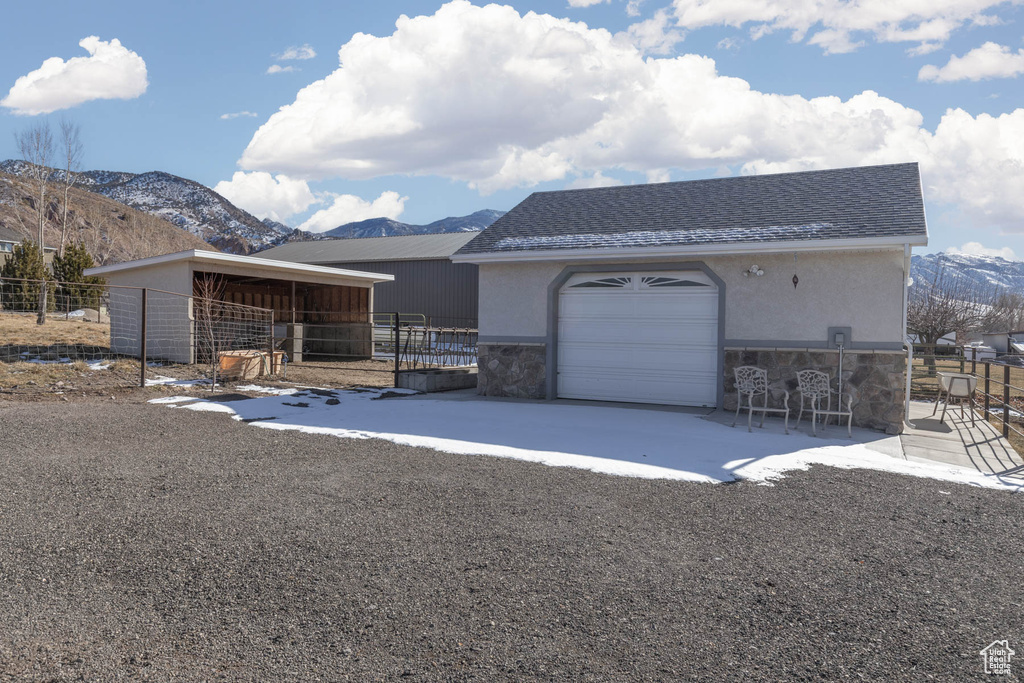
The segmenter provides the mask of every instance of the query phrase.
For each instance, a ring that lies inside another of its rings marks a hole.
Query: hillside
[[[292,230],[280,224],[268,224],[234,205],[222,196],[200,183],[159,171],[138,174],[108,171],[87,171],[74,174],[77,187],[107,197],[127,206],[163,219],[221,250],[236,254],[247,254],[281,243]],[[7,160],[0,163],[0,171],[14,175],[24,176],[30,167],[25,161]],[[50,176],[55,180],[63,179],[63,171],[54,170]]]
[[[69,225],[70,239],[83,242],[98,265],[103,265],[192,249],[212,249],[210,245],[193,235],[158,217],[125,206],[109,198],[73,187],[70,197]],[[37,238],[35,223],[34,194],[22,178],[0,172],[0,224],[33,240]],[[56,192],[48,197],[48,220],[45,233],[46,245],[56,246],[60,239],[60,213]]]
[[[940,271],[948,278],[964,278],[983,291],[989,291],[995,289],[1007,289],[1024,292],[1024,262],[1011,261],[998,257],[978,256],[940,253],[940,254],[913,255],[911,263],[911,274],[916,282],[932,281]]]
[[[449,217],[424,225],[413,225],[386,218],[376,218],[345,224],[322,234],[329,238],[357,238],[458,232],[482,231],[506,212],[486,209],[461,217]]]

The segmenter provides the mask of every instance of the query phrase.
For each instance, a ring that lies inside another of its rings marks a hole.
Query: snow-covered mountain
[[[931,282],[941,272],[944,278],[965,278],[983,291],[998,289],[1008,289],[1024,292],[1024,262],[1012,261],[997,257],[939,253],[913,256],[911,262],[911,273],[915,282]]]
[[[240,209],[211,189],[194,181],[158,171],[140,174],[106,171],[86,171],[75,174],[77,187],[105,196],[130,207],[160,217],[187,231],[220,250],[237,254],[247,254],[274,246],[286,240],[293,230],[280,224],[269,224]],[[25,161],[8,160],[0,163],[0,171],[19,176],[26,176],[32,167]],[[57,182],[63,178],[63,170],[54,170],[50,176]]]
[[[449,217],[424,225],[407,224],[387,218],[375,218],[345,224],[322,234],[328,238],[356,238],[458,232],[480,231],[487,227],[504,214],[504,211],[485,209],[460,217]]]

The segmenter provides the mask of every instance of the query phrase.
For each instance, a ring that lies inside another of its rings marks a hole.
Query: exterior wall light
[[[759,277],[764,275],[764,270],[760,268],[755,264],[748,269],[743,271],[743,276],[748,277],[752,276]]]

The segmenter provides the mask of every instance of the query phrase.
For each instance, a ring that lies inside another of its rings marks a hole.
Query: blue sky
[[[0,64],[0,159],[17,157],[13,134],[40,120],[71,119],[83,130],[86,169],[171,172],[214,187],[244,209],[314,231],[381,214],[417,224],[484,208],[509,209],[531,191],[907,161],[921,163],[932,240],[927,252],[954,249],[1024,258],[1024,8],[1020,3],[977,0],[925,3],[914,0],[570,0],[493,5],[457,0],[450,2],[341,3],[184,2],[174,4],[50,2],[45,23],[25,2],[6,8],[0,35],[6,50]]]

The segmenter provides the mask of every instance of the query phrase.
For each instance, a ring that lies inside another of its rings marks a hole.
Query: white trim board
[[[657,247],[626,247],[540,250],[454,254],[450,258],[455,263],[492,263],[538,261],[577,261],[646,258],[681,258],[718,255],[837,251],[869,251],[902,249],[906,246],[926,246],[928,242],[927,236],[854,239],[735,243],[661,246]]]
[[[191,250],[88,269],[83,274],[90,276],[96,275],[101,276],[111,273],[142,269],[157,265],[180,262],[189,262],[197,264],[212,264],[233,265],[265,271],[278,274],[276,279],[292,279],[303,274],[335,277],[339,279],[356,280],[372,283],[393,281],[395,276],[388,274],[349,270],[320,266],[293,263],[249,256],[241,256],[203,250]]]

